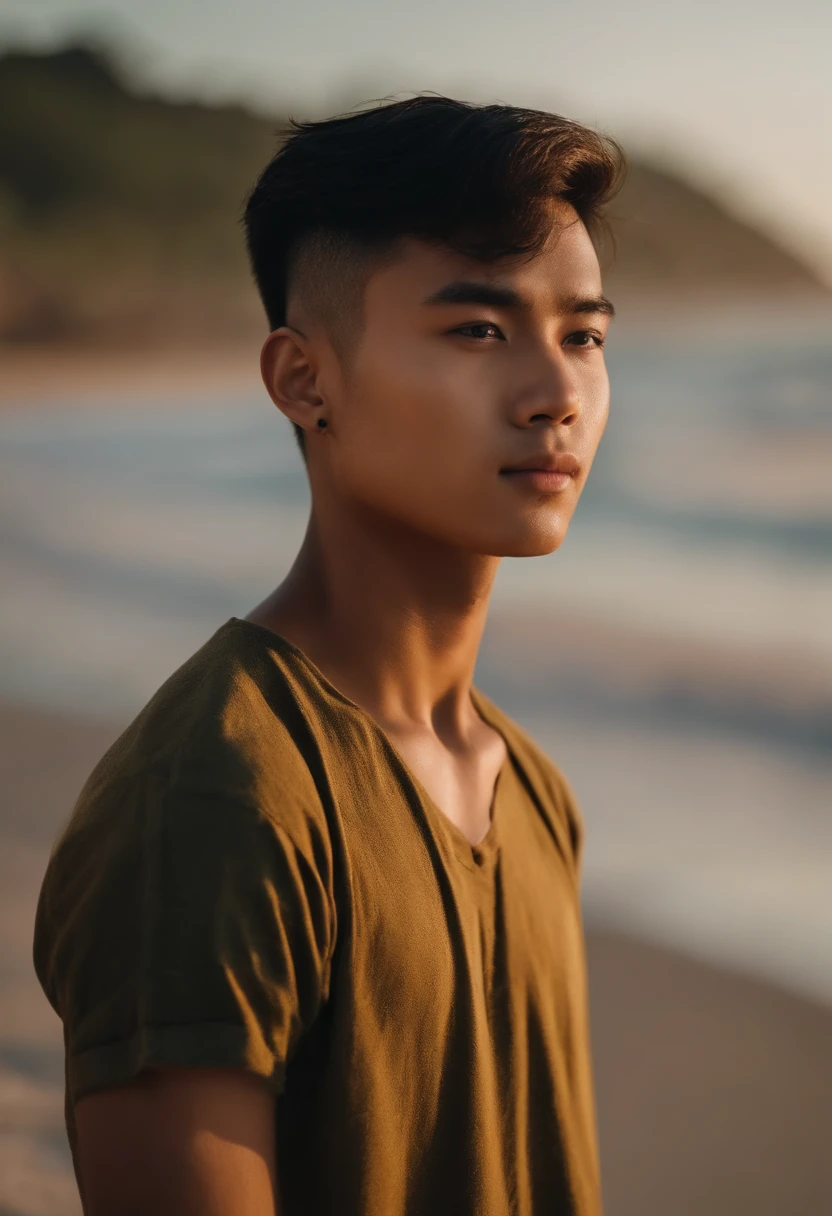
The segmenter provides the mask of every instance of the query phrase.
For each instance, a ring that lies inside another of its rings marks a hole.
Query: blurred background
[[[613,386],[612,418],[566,543],[554,556],[502,563],[476,682],[535,736],[571,780],[587,822],[584,880],[598,1111],[607,1216],[778,1216],[832,1212],[832,337],[832,86],[828,71],[832,8],[821,0],[614,4],[422,2],[415,10],[371,0],[328,2],[129,0],[0,0],[0,1216],[69,1216],[80,1212],[64,1131],[62,1029],[31,972],[32,915],[50,847],[93,764],[164,679],[231,615],[244,616],[287,571],[305,528],[309,492],[291,431],[259,385],[258,353],[266,328],[245,264],[239,219],[243,195],[273,150],[280,121],[336,113],[370,100],[432,89],[475,101],[502,101],[555,110],[600,127],[624,143],[633,171],[612,213],[618,249],[604,282],[620,313],[607,345]]]

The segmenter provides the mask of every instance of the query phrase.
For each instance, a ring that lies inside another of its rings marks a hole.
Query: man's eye
[[[566,343],[586,348],[603,348],[605,339],[603,335],[597,333],[592,331],[578,331],[572,334],[566,339]]]
[[[481,340],[488,335],[471,331],[485,331],[489,330],[494,331],[500,338],[504,337],[497,326],[492,323],[484,323],[476,323],[456,328],[451,332],[460,333],[466,336],[471,336],[477,340]]]

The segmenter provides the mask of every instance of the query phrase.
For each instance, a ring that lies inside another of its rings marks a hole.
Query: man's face
[[[320,471],[334,493],[455,547],[493,556],[533,556],[552,552],[562,543],[605,427],[609,405],[609,384],[602,345],[611,316],[602,292],[598,260],[587,231],[572,209],[561,205],[552,238],[543,253],[522,265],[515,259],[487,265],[412,239],[403,243],[401,257],[372,274],[365,289],[364,329],[349,372],[326,393],[331,432],[315,445],[309,464],[313,487]],[[510,468],[531,460],[540,468],[566,452],[576,458],[560,476],[510,472]]]

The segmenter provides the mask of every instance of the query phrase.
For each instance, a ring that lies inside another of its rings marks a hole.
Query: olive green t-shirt
[[[524,731],[474,686],[470,697],[480,716],[503,735],[509,754],[496,782],[489,833],[475,847],[430,798],[371,715],[339,692],[300,649],[265,627],[233,616],[166,681],[93,769],[52,851],[37,906],[33,951],[36,975],[64,1025],[67,1130],[77,1170],[74,1105],[85,1092],[125,1083],[148,1065],[237,1066],[266,1078],[276,1101],[276,1157],[282,1216],[597,1216],[601,1210],[588,1036],[585,966],[578,883],[582,820],[561,773]]]

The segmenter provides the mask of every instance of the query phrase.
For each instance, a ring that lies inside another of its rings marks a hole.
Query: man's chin
[[[558,549],[565,538],[567,527],[560,529],[550,530],[543,534],[537,532],[510,538],[502,538],[499,543],[495,543],[489,550],[494,556],[505,557],[537,557],[549,555]]]

